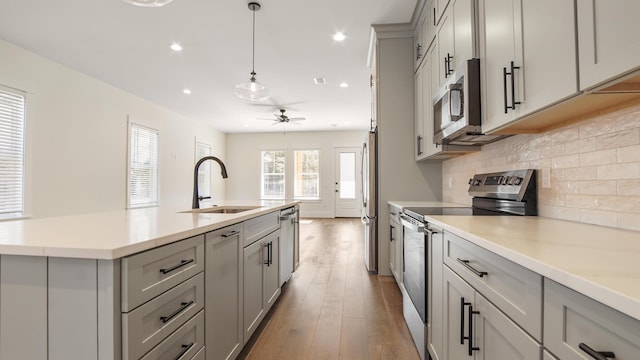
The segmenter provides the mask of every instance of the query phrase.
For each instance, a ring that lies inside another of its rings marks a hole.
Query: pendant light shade
[[[269,93],[267,88],[256,80],[255,65],[255,12],[261,8],[260,4],[256,2],[250,2],[247,7],[252,11],[253,15],[252,51],[252,70],[250,74],[251,76],[248,82],[242,83],[235,86],[235,94],[240,98],[249,101],[266,101],[269,97]]]

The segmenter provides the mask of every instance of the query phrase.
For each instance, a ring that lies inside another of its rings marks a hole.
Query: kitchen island
[[[240,202],[229,201],[217,204],[219,208],[242,208],[241,212],[219,213],[158,207],[59,217],[0,222],[0,359],[154,359],[172,354],[183,359],[215,359],[205,352],[204,328],[209,333],[216,332],[215,326],[238,330],[230,338],[229,353],[237,354],[279,294],[278,267],[278,245],[280,241],[280,210],[299,206],[297,201]],[[226,306],[234,323],[227,324],[212,316],[223,316],[216,310]],[[243,293],[252,290],[251,308],[243,307]],[[251,332],[247,333],[243,321],[250,317]],[[255,296],[265,297],[256,303]]]

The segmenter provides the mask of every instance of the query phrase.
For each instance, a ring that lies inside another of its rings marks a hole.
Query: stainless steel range
[[[404,232],[403,313],[417,348],[422,359],[428,359],[428,353],[426,349],[426,339],[428,331],[429,287],[428,260],[430,256],[429,252],[435,236],[442,236],[442,230],[425,221],[426,217],[433,215],[476,215],[537,216],[537,208],[536,172],[532,169],[525,169],[492,173],[478,174],[469,180],[469,193],[473,198],[471,207],[412,207],[404,208],[400,217]]]

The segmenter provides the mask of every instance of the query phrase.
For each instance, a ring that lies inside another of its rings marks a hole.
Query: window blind
[[[134,123],[130,123],[129,130],[129,160],[128,183],[128,207],[132,208],[158,205],[158,131],[154,129],[148,128]]]
[[[24,169],[24,136],[25,114],[25,95],[2,87],[0,87],[0,217],[4,218],[16,216],[22,216],[24,209],[23,199]]]

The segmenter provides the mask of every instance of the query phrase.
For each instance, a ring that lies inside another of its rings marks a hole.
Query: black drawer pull
[[[166,274],[175,270],[190,263],[194,262],[194,259],[189,259],[187,260],[180,260],[182,261],[178,264],[169,268],[160,269],[160,271],[162,274]]]
[[[179,314],[184,311],[195,302],[192,299],[191,301],[187,302],[183,302],[181,303],[181,307],[169,315],[160,317],[160,319],[163,323],[167,323],[168,322]]]
[[[469,263],[469,260],[463,260],[459,258],[457,258],[457,261],[467,268],[467,269],[471,271],[476,275],[480,277],[482,277],[486,275],[488,275],[488,273],[484,271],[479,271],[471,266]]]
[[[189,344],[181,344],[182,350],[174,360],[178,360],[186,354],[195,344],[193,342]]]
[[[596,360],[600,360],[615,359],[615,354],[614,352],[606,351],[597,351],[593,349],[589,346],[584,343],[580,343],[579,348],[586,353]]]
[[[232,237],[239,234],[240,232],[237,230],[233,230],[235,231],[232,231],[226,234],[222,234],[222,237],[225,238]]]

